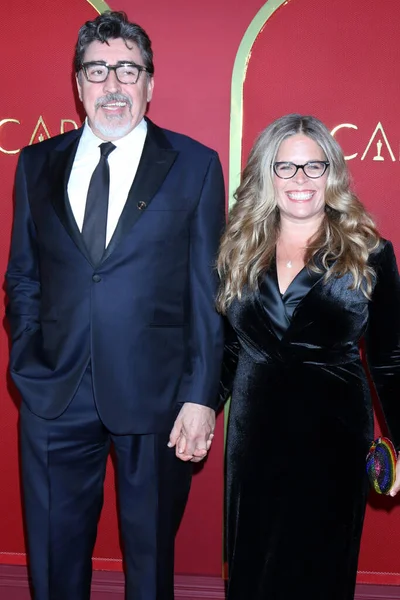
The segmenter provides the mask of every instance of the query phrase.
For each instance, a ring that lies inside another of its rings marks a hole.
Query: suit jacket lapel
[[[162,184],[176,159],[178,152],[172,148],[163,131],[147,119],[147,134],[138,169],[116,229],[107,247],[102,260],[107,259],[121,240],[132,228],[146,210]]]
[[[74,217],[72,211],[68,197],[67,188],[69,178],[83,128],[81,127],[79,130],[71,132],[69,136],[64,138],[56,149],[50,154],[49,161],[49,165],[52,183],[51,192],[51,202],[61,222],[72,239],[79,249],[91,263],[89,255]]]

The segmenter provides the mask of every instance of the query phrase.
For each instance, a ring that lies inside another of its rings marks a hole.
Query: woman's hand
[[[392,487],[389,492],[389,495],[393,497],[399,492],[400,488],[400,454],[397,460],[395,473],[396,471],[395,481]]]

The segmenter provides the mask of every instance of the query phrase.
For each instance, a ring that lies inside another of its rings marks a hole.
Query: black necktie
[[[108,208],[109,186],[110,180],[108,158],[109,154],[117,147],[109,141],[100,145],[101,156],[99,162],[94,171],[91,178],[88,190],[82,232],[83,239],[90,254],[93,264],[97,265],[101,261],[106,245],[106,233]]]

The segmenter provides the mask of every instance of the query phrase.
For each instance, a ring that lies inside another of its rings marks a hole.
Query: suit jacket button
[[[144,210],[147,206],[146,202],[142,201],[139,201],[137,204],[137,208],[140,210]]]
[[[94,274],[92,278],[93,282],[97,283],[101,281],[101,277],[97,274]]]

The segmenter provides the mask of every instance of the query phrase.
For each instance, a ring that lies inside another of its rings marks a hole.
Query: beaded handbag
[[[388,494],[395,480],[396,472],[395,474],[397,457],[397,453],[390,439],[383,437],[379,437],[371,445],[366,461],[366,467],[368,476],[371,484],[375,491],[380,494]]]

